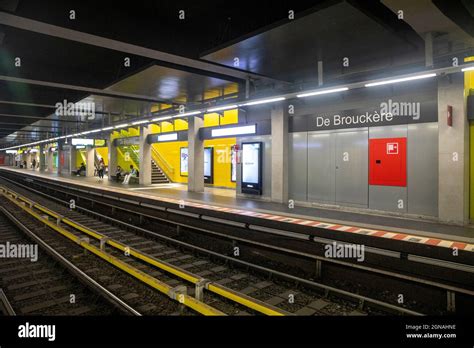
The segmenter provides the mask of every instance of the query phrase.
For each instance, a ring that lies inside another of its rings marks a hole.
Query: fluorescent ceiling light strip
[[[123,123],[125,124],[121,124],[117,125],[114,127],[115,129],[120,128],[124,128],[129,126],[129,124],[127,123]]]
[[[110,127],[106,127],[101,129],[103,131],[111,130],[115,127],[111,126]]]
[[[101,129],[94,129],[96,130],[91,130],[90,133],[96,133],[101,131]]]
[[[194,111],[190,112],[177,114],[171,117],[173,117],[174,118],[190,116],[199,114],[203,113],[200,111]]]
[[[250,126],[233,127],[217,129],[212,129],[211,133],[212,137],[233,136],[237,135],[254,134],[256,133],[256,125],[248,125]]]
[[[284,97],[276,97],[278,98],[274,98],[258,100],[242,104],[239,104],[239,106],[247,106],[263,104],[268,103],[276,102],[281,101],[287,99]]]
[[[235,105],[230,105],[217,107],[213,108],[207,109],[207,112],[223,111],[224,110],[234,109],[238,108],[238,105],[234,104]]]
[[[460,71],[464,72],[466,71],[470,71],[474,70],[474,66],[471,66],[469,67],[464,68]]]
[[[324,90],[322,90],[311,92],[300,94],[297,95],[298,98],[301,98],[313,96],[325,94],[335,93],[338,92],[346,91],[350,88],[346,87],[342,87],[344,88],[339,88]]]
[[[164,116],[166,117],[161,117],[155,118],[150,121],[155,122],[171,119],[173,117],[169,116]]]
[[[137,125],[144,124],[149,122],[149,120],[144,120],[140,121],[136,121],[131,124],[133,125]]]
[[[367,84],[365,84],[365,87],[370,87],[388,84],[403,82],[433,77],[437,76],[436,75],[436,73],[429,73],[431,74],[426,74],[413,76],[409,77],[394,79],[381,81]]]

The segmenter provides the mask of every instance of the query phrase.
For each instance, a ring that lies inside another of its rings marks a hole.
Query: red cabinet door
[[[369,141],[369,185],[394,186],[399,186],[406,187],[407,183],[406,154],[406,137],[401,138],[393,138],[371,139]]]

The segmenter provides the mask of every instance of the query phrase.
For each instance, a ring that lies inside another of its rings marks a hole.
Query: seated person
[[[118,167],[117,165],[116,173],[115,177],[117,182],[120,182],[122,178],[123,174],[122,173],[122,169],[120,165]]]
[[[138,177],[138,171],[132,166],[134,165],[130,165],[130,171],[129,173],[125,175],[124,179],[123,184],[128,184],[132,176],[137,177]]]
[[[87,171],[86,170],[85,164],[83,163],[81,163],[81,165],[77,171],[73,172],[76,176],[80,176],[82,173],[83,172]]]

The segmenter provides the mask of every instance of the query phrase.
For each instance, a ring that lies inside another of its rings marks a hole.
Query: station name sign
[[[290,117],[289,124],[290,132],[327,130],[366,127],[398,125],[416,123],[437,122],[438,120],[437,101],[411,102],[394,101],[390,99],[383,101],[378,105],[362,109],[354,109],[320,113],[308,115]]]

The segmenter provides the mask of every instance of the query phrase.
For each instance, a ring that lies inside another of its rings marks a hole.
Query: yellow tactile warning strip
[[[253,211],[199,203],[193,201],[185,200],[185,206],[246,216],[292,224],[301,225],[322,229],[335,230],[339,232],[351,233],[365,235],[372,237],[391,239],[406,242],[423,244],[440,247],[474,252],[474,244],[457,241],[428,237],[412,234],[408,234],[377,229],[372,229],[340,224],[334,224],[329,222],[306,219],[293,218],[288,216],[264,213]],[[183,199],[179,199],[133,192],[133,194],[126,190],[122,190],[110,187],[100,187],[101,190],[112,192],[117,192],[136,197],[140,197],[179,205],[183,203]],[[70,180],[66,178],[48,177],[40,174],[24,173],[24,174],[61,182],[68,182],[87,187],[97,189],[97,187],[91,183],[79,182],[75,180]],[[10,170],[15,172],[18,170]]]
[[[0,185],[0,194],[33,216],[75,242],[80,242],[81,240],[69,232],[59,227],[59,222],[55,224],[44,219],[33,211],[33,208],[45,213],[63,224],[70,226],[83,233],[100,241],[105,240],[105,243],[123,252],[128,251],[130,255],[147,263],[163,270],[191,283],[196,285],[205,279],[201,278],[178,267],[161,261],[143,253],[120,242],[99,233],[62,216],[57,213],[14,192]],[[291,315],[288,312],[245,295],[232,290],[212,281],[207,281],[206,289],[225,298],[229,299],[246,307],[266,315],[275,316]],[[117,259],[98,249],[86,242],[81,242],[83,247],[94,252],[95,254],[135,277],[167,295],[171,295],[173,289],[164,283]],[[209,306],[202,302],[185,294],[180,302],[196,310],[202,314],[209,315],[226,315],[215,308]],[[25,203],[24,207],[19,202]]]

